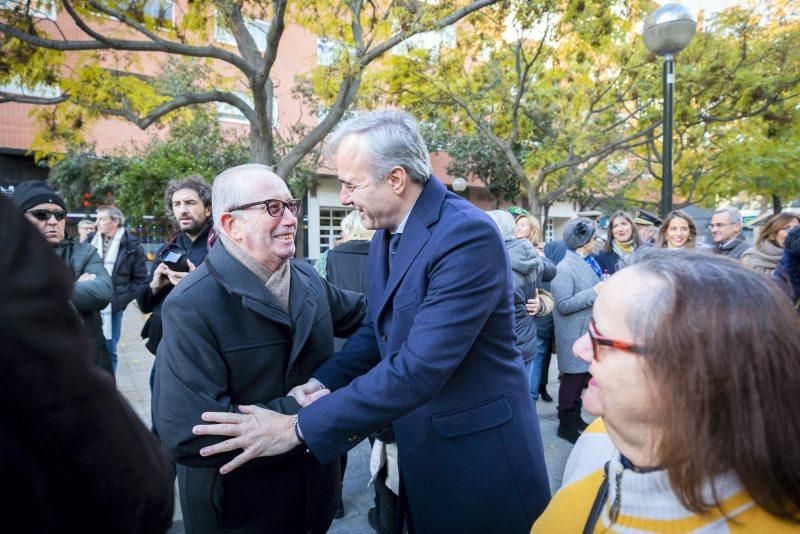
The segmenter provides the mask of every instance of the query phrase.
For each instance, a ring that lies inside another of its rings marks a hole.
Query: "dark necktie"
[[[389,254],[389,268],[390,272],[394,265],[397,255],[397,251],[399,246],[399,242],[402,234],[400,233],[393,233],[390,238],[388,250]]]

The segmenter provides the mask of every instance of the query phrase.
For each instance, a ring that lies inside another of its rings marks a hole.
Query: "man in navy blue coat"
[[[361,327],[335,355],[315,372],[312,379],[291,391],[303,407],[295,418],[259,409],[250,414],[205,413],[203,420],[222,424],[195,426],[195,433],[225,435],[233,438],[200,451],[204,456],[244,448],[244,452],[221,469],[224,473],[255,457],[276,455],[302,442],[319,461],[328,463],[359,443],[367,435],[393,424],[398,450],[402,498],[410,532],[526,532],[550,500],[549,488],[537,418],[529,393],[521,357],[514,347],[512,291],[513,286],[508,257],[496,226],[481,210],[451,193],[431,174],[429,155],[414,118],[400,111],[378,111],[344,122],[334,134],[330,145],[335,152],[343,204],[357,207],[366,228],[381,229],[372,240],[369,259],[368,313]]]

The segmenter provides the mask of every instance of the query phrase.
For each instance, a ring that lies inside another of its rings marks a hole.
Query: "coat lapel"
[[[230,293],[241,296],[243,307],[271,321],[292,327],[292,322],[290,317],[279,304],[258,277],[230,255],[220,242],[212,247],[206,258],[208,270],[217,282]],[[225,273],[224,277],[219,273]]]
[[[386,280],[381,296],[377,317],[384,311],[412,264],[425,246],[431,235],[430,227],[436,224],[439,220],[441,209],[447,190],[435,177],[431,176],[425,185],[421,194],[410,213],[401,237],[394,268],[387,276],[388,268],[388,250],[389,230],[383,230],[380,237],[379,264],[378,269],[383,268],[382,276],[375,277],[379,280]]]
[[[311,333],[318,305],[319,293],[308,281],[306,277],[301,271],[290,264],[291,272],[291,282],[289,302],[289,312],[292,318],[293,327],[292,334],[292,347],[287,369],[291,369],[299,355]]]

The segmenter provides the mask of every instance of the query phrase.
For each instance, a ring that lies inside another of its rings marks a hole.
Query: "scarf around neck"
[[[283,309],[288,313],[289,309],[289,297],[291,278],[291,270],[288,261],[284,262],[280,268],[274,272],[269,269],[259,262],[240,247],[232,240],[222,233],[218,233],[218,237],[227,251],[246,268],[255,274],[268,290],[276,299]]]
[[[625,242],[622,242],[615,239],[612,243],[612,249],[622,260],[633,253],[635,249],[635,242],[633,238]]]

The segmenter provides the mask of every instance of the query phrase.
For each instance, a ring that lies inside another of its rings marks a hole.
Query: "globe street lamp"
[[[649,51],[664,58],[663,77],[663,93],[664,97],[663,112],[662,185],[662,218],[672,210],[672,142],[673,120],[674,62],[674,56],[688,45],[696,32],[697,21],[686,6],[675,3],[669,3],[660,7],[645,19],[643,33],[644,42]]]
[[[458,177],[453,180],[452,185],[453,190],[457,192],[464,192],[467,188],[467,182],[463,177]]]

